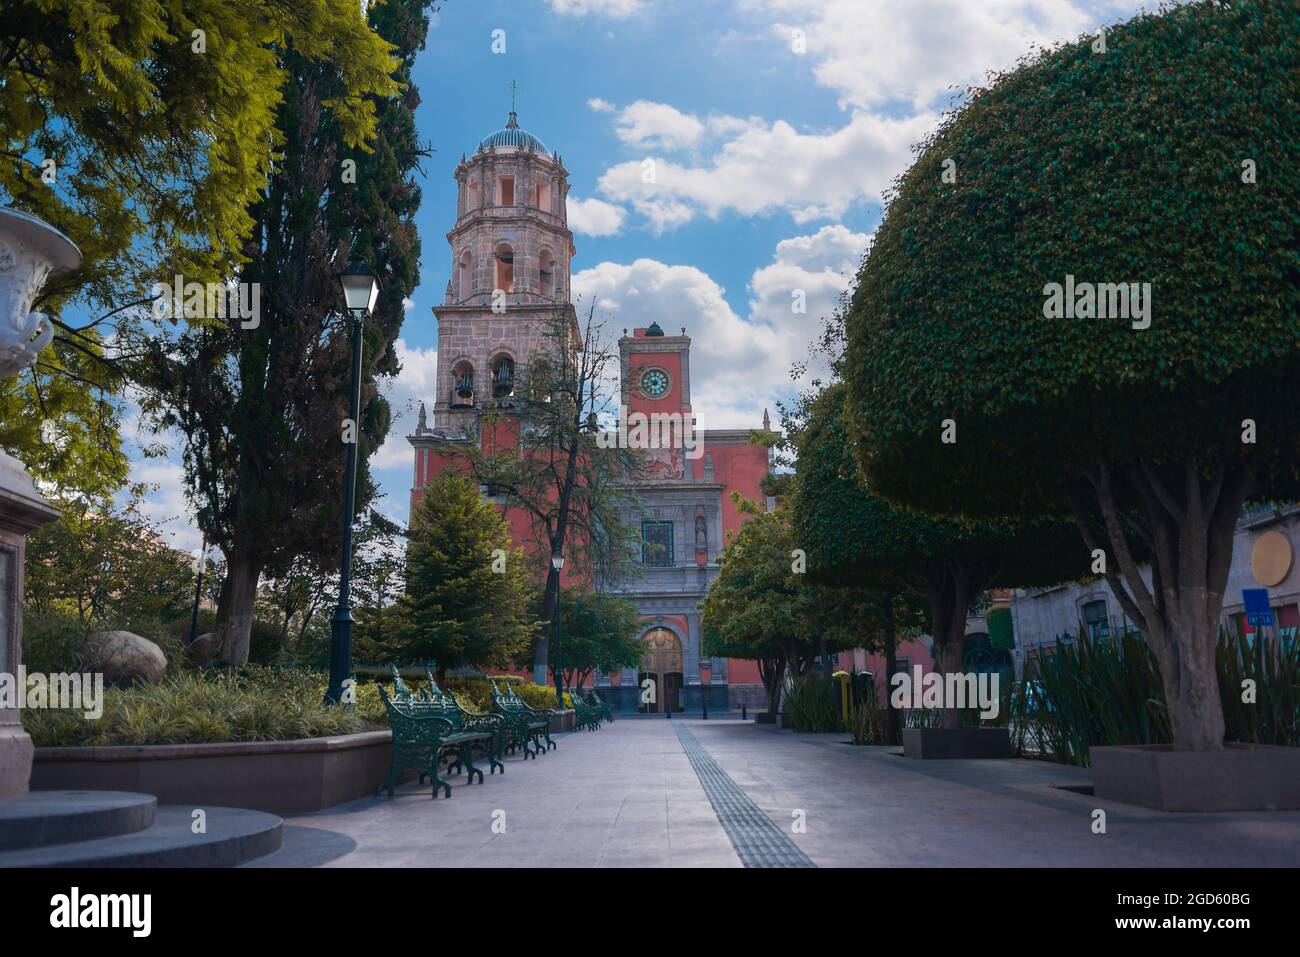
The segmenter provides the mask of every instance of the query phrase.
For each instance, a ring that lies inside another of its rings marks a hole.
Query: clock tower
[[[631,336],[625,335],[619,340],[621,389],[620,408],[627,419],[627,428],[633,428],[639,415],[654,430],[655,423],[668,424],[656,430],[667,436],[669,424],[676,429],[672,434],[678,438],[670,448],[648,449],[652,461],[651,472],[658,479],[686,479],[689,473],[688,457],[680,439],[687,429],[692,436],[695,430],[690,397],[689,352],[691,340],[683,328],[681,335],[667,336],[656,321],[648,327],[634,329]]]

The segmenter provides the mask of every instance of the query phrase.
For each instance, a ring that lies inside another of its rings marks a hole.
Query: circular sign
[[[1257,582],[1264,587],[1273,587],[1282,582],[1290,572],[1293,561],[1293,550],[1289,539],[1282,533],[1275,531],[1264,532],[1255,542],[1251,554],[1251,570]]]

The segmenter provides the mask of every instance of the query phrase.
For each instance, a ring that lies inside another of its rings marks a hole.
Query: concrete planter
[[[903,728],[903,755],[909,758],[932,759],[1004,759],[1012,757],[1009,733],[1006,728],[967,728],[953,729],[931,728]]]
[[[195,807],[218,806],[258,810],[279,814],[311,812],[373,794],[390,770],[391,731],[379,731],[334,737],[279,741],[178,745],[36,748],[30,787],[34,790],[99,790],[140,792],[157,796],[159,804],[181,804]]]
[[[550,725],[549,729],[550,733],[570,732],[574,730],[576,722],[576,712],[571,709],[556,710],[550,720]]]
[[[1090,748],[1096,797],[1168,811],[1300,810],[1300,748],[1267,745],[1227,744],[1222,750],[1209,752],[1175,751],[1171,745],[1112,746]]]

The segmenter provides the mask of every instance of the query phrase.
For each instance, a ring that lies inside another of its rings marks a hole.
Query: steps
[[[159,805],[153,796],[126,792],[38,791],[16,799],[0,801],[0,869],[20,867],[231,867],[279,849],[282,840],[282,819],[270,814],[233,808],[205,807],[205,834],[192,832],[192,807]]]
[[[92,840],[140,831],[153,824],[157,802],[154,796],[129,792],[95,791],[43,791],[30,793],[19,798],[0,800],[0,852],[31,847]]]

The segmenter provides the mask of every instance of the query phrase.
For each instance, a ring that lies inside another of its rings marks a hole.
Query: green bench
[[[475,751],[488,755],[493,774],[499,766],[504,773],[504,766],[498,758],[498,743],[501,739],[500,721],[479,721],[493,716],[471,716],[468,722],[454,699],[442,694],[414,696],[394,668],[395,688],[393,698],[381,684],[379,690],[390,720],[392,731],[392,756],[388,778],[377,790],[387,789],[389,796],[393,796],[398,777],[406,770],[417,769],[421,785],[427,778],[433,781],[432,796],[436,799],[439,787],[450,798],[450,784],[438,775],[444,760],[450,760],[450,767],[466,771],[469,782],[483,782],[483,772],[472,763]]]
[[[594,707],[586,702],[578,691],[570,690],[569,695],[575,714],[575,725],[578,730],[594,731],[599,729],[602,722],[602,717],[598,708]]]
[[[533,709],[506,684],[504,692],[492,678],[492,703],[493,713],[501,716],[508,727],[508,750],[522,749],[525,759],[556,748],[556,743],[550,738],[550,724],[554,712],[548,709]]]
[[[615,709],[613,705],[607,702],[593,689],[588,693],[589,697],[587,699],[588,703],[598,710],[603,720],[612,722],[615,718]]]

